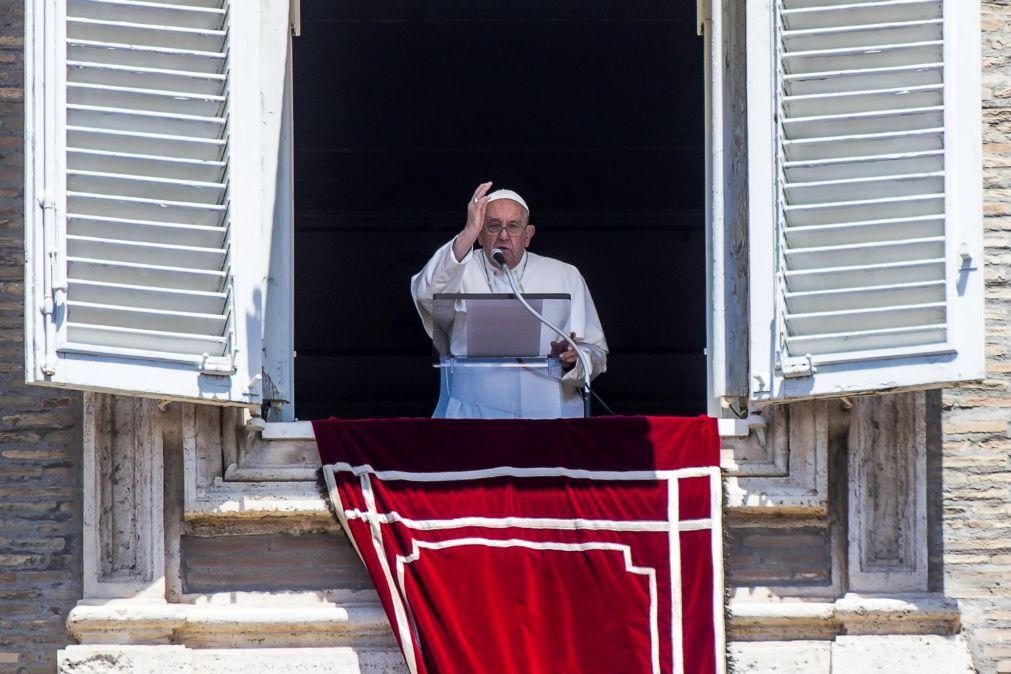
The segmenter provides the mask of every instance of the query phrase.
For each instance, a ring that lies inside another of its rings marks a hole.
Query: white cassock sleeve
[[[462,260],[457,261],[452,249],[456,237],[439,248],[421,271],[412,278],[411,285],[412,296],[426,331],[431,338],[433,334],[433,298],[436,293],[461,293],[461,285],[466,267],[473,255],[473,250],[469,251]]]
[[[576,277],[570,284],[571,301],[570,330],[576,333],[576,341],[582,351],[588,358],[590,366],[590,376],[591,380],[606,371],[608,348],[596,309],[585,281],[579,272],[571,268]],[[577,360],[576,365],[563,376],[562,382],[572,386],[581,387],[583,383],[583,368],[581,360]]]

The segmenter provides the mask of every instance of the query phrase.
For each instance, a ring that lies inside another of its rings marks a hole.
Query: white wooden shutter
[[[764,400],[930,386],[984,376],[983,345],[979,3],[959,0],[748,0],[748,67],[751,341],[752,399]]]
[[[26,221],[28,341],[26,377],[30,382],[144,395],[246,404],[260,402],[260,384],[263,282],[267,274],[260,196],[263,183],[275,181],[260,171],[260,4],[221,0],[36,0],[28,3],[30,50],[28,59]]]

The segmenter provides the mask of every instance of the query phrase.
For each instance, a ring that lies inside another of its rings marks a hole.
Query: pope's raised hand
[[[487,209],[488,200],[486,196],[492,184],[490,181],[481,184],[477,187],[468,205],[467,212],[467,220],[465,229],[475,234],[479,233],[484,224],[485,213]]]
[[[456,238],[453,244],[453,252],[457,261],[461,261],[473,247],[484,225],[485,213],[487,209],[488,201],[487,194],[493,182],[489,181],[481,184],[477,187],[467,207],[467,219],[464,229]]]

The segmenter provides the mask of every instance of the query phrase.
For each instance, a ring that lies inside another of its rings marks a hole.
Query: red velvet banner
[[[331,420],[313,422],[333,508],[370,573],[411,672],[418,674],[556,674],[561,673],[700,674],[725,672],[720,504],[719,443],[716,421],[710,418],[609,417],[590,419],[533,421],[449,420]]]

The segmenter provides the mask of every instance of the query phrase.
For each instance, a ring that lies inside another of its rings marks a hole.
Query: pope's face
[[[489,203],[486,210],[484,226],[479,237],[479,243],[491,262],[490,253],[492,249],[498,248],[504,251],[507,264],[511,268],[515,268],[521,259],[523,252],[529,245],[535,230],[534,226],[529,224],[526,212],[518,203],[509,199],[498,199]],[[489,232],[489,228],[499,232]]]

